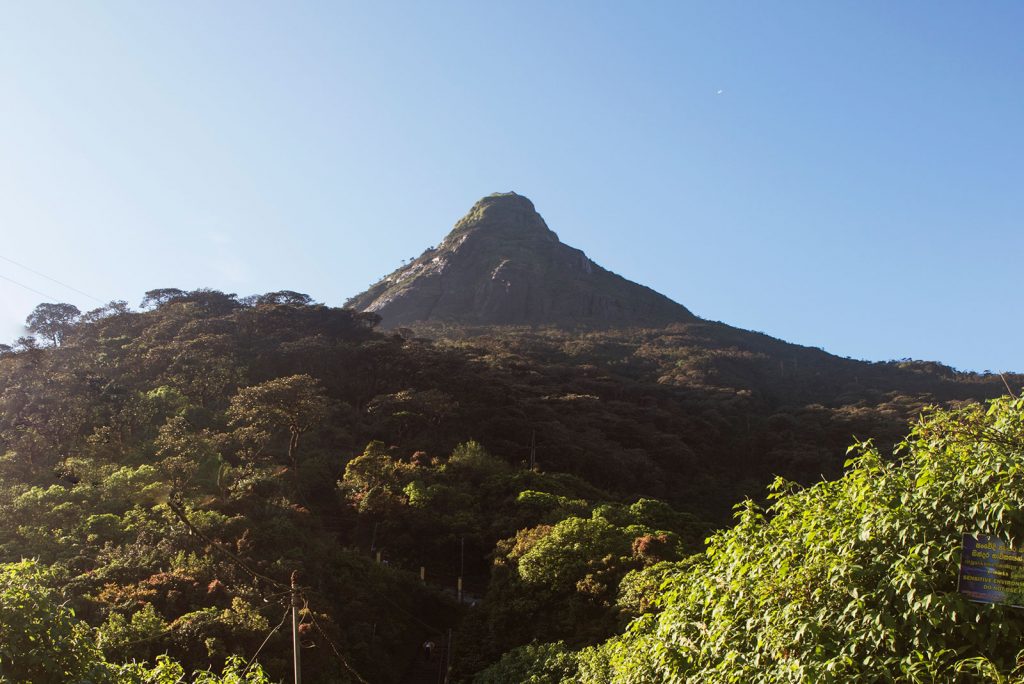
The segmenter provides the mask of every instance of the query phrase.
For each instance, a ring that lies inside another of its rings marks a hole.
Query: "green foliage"
[[[490,477],[495,477],[509,474],[511,469],[506,462],[490,454],[482,445],[475,441],[470,441],[455,447],[448,461],[447,468],[474,482],[479,483]]]
[[[130,646],[152,642],[168,631],[169,624],[159,616],[152,604],[146,603],[128,619],[121,612],[112,612],[107,619],[97,630],[97,642],[107,656],[116,659],[126,659],[132,654]]]
[[[257,663],[248,667],[244,660],[236,656],[229,657],[220,674],[208,669],[195,672],[190,676],[186,676],[185,667],[165,656],[159,656],[154,667],[136,664],[125,665],[119,668],[117,681],[121,684],[182,684],[186,682],[193,684],[271,684],[272,680]]]
[[[991,681],[1022,681],[1015,671],[1024,622],[1014,607],[971,603],[956,591],[962,533],[991,533],[1020,543],[1024,536],[1024,400],[1008,398],[992,402],[988,409],[975,405],[954,412],[935,411],[913,429],[897,460],[886,460],[868,443],[858,444],[845,477],[804,489],[781,480],[772,485],[772,504],[764,510],[750,502],[739,508],[736,526],[713,536],[703,560],[688,570],[668,575],[659,600],[662,612],[638,619],[625,634],[581,656],[582,681],[662,682],[953,681],[969,672]]]
[[[232,422],[249,428],[247,435],[261,446],[265,446],[276,431],[286,431],[289,436],[287,459],[294,465],[300,436],[318,424],[327,414],[329,404],[322,386],[307,374],[299,374],[267,381],[261,384],[240,389],[232,399],[227,414]]]
[[[624,531],[599,518],[589,520],[572,517],[560,522],[518,558],[518,571],[521,578],[528,583],[544,585],[554,591],[568,591],[574,589],[592,573],[622,557],[628,556],[630,551],[630,538]]]
[[[375,395],[399,392],[396,360],[402,347],[371,331],[376,318],[313,304],[299,293],[281,292],[244,303],[220,292],[168,290],[148,292],[145,314],[115,304],[74,319],[57,343],[42,348],[29,340],[0,354],[0,518],[0,562],[32,556],[53,569],[52,585],[69,597],[66,604],[98,631],[92,637],[109,661],[150,660],[165,652],[182,672],[220,671],[229,657],[254,654],[281,609],[272,583],[254,576],[212,546],[235,553],[244,565],[283,582],[297,568],[332,598],[308,597],[321,627],[372,681],[394,681],[404,668],[403,658],[385,658],[416,638],[416,619],[436,616],[447,601],[413,581],[397,591],[394,573],[371,583],[366,579],[375,569],[344,548],[357,535],[352,516],[340,511],[335,483],[354,444],[368,441],[375,422],[363,411]],[[337,682],[342,668],[318,630],[305,634],[308,682]],[[287,672],[287,639],[278,632],[265,645],[263,656],[277,679]],[[445,397],[429,388],[414,393],[425,411]],[[187,527],[169,504],[189,518]],[[338,421],[324,422],[329,407]]]
[[[630,600],[639,604],[641,600],[636,594],[650,585],[637,582],[624,587],[624,578],[633,577],[634,571],[662,560],[677,560],[684,549],[676,530],[658,530],[640,522],[649,511],[658,510],[661,518],[689,526],[690,520],[651,500],[632,505],[609,503],[598,504],[527,490],[515,498],[518,508],[525,502],[554,506],[582,507],[581,513],[589,516],[570,515],[554,522],[519,529],[514,536],[498,542],[491,582],[485,601],[466,628],[463,638],[487,656],[494,643],[524,645],[534,641],[563,639],[575,648],[598,642],[614,632],[630,608],[616,601],[616,594],[631,592]]]
[[[498,662],[482,671],[473,678],[473,684],[508,684],[513,682],[524,684],[556,684],[569,680],[575,675],[577,668],[576,655],[562,642],[541,644],[530,644],[516,648],[503,655]]]
[[[555,522],[571,515],[579,516],[587,513],[590,507],[585,499],[575,499],[550,493],[531,490],[526,490],[519,493],[515,500],[518,505],[529,517],[548,522]]]
[[[13,564],[0,565],[0,682],[66,682],[70,684],[116,682],[113,669],[104,661],[87,625],[76,620],[73,612],[62,605],[55,593],[45,585],[54,579],[46,570],[29,561]]]
[[[160,469],[165,479],[175,491],[215,491],[217,476],[223,462],[208,431],[195,431],[184,417],[178,415],[170,417],[160,428],[154,443],[157,457],[161,459]]]
[[[642,614],[655,611],[658,604],[662,585],[669,579],[682,571],[686,564],[682,562],[661,561],[646,567],[630,571],[623,578],[619,585],[617,601],[617,606],[623,614],[635,617]],[[690,562],[695,562],[701,557],[693,555]]]
[[[119,665],[107,660],[102,651],[119,651],[131,642],[152,639],[166,630],[167,625],[148,604],[128,620],[116,613],[95,633],[87,624],[78,620],[47,585],[55,579],[50,572],[29,560],[18,563],[0,565],[0,682],[59,682],[71,684],[176,684],[189,681],[193,684],[269,684],[270,680],[258,663],[247,667],[245,661],[236,657],[229,658],[220,675],[204,669],[187,678],[185,668],[165,655],[158,657],[155,666],[138,663]],[[250,608],[243,607],[233,611],[250,629],[265,629],[265,622],[252,619]]]

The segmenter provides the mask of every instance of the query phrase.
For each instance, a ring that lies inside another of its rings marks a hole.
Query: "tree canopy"
[[[63,303],[43,303],[36,307],[26,320],[26,326],[30,333],[43,336],[55,345],[60,345],[66,336],[72,329],[81,312],[75,305]]]
[[[1023,681],[1021,640],[1024,620],[1017,607],[972,602],[957,591],[962,534],[988,534],[1020,546],[1024,538],[1024,399],[1007,398],[954,411],[934,410],[918,423],[891,459],[884,456],[869,442],[855,444],[844,477],[805,488],[779,479],[772,486],[768,507],[749,501],[738,508],[736,525],[712,536],[705,554],[669,573],[652,596],[658,612],[639,616],[620,636],[574,654],[576,666],[561,681],[588,682],[850,682]],[[549,667],[547,658],[530,671],[537,677]]]

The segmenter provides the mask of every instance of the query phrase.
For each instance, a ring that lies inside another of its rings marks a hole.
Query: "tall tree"
[[[296,453],[301,435],[317,425],[327,415],[328,401],[324,390],[317,380],[305,374],[278,378],[253,386],[240,389],[231,401],[228,411],[232,424],[249,426],[269,436],[276,431],[287,430],[289,437],[287,457],[293,467],[297,465]]]
[[[168,302],[183,298],[186,294],[183,290],[176,288],[158,288],[146,292],[140,304],[141,308],[156,308]]]
[[[73,327],[81,314],[80,310],[74,305],[65,303],[43,303],[38,305],[26,319],[26,326],[29,331],[35,334],[40,335],[50,340],[54,346],[59,346],[67,334]]]
[[[313,304],[313,298],[307,294],[288,290],[282,290],[264,294],[257,297],[255,301],[257,305],[278,305],[301,306]]]

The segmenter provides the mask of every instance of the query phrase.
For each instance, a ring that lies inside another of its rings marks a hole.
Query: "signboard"
[[[963,547],[958,586],[959,592],[973,602],[1006,604],[1024,608],[1024,551],[1015,550],[999,537],[979,534],[980,535],[963,535]]]

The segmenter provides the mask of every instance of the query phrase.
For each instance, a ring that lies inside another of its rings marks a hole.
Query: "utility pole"
[[[529,462],[531,471],[536,465],[536,430],[533,430],[531,438],[530,457]]]
[[[457,598],[460,605],[463,601],[463,587],[464,565],[464,546],[465,538],[463,534],[460,541],[460,566],[457,589]]]
[[[299,597],[297,589],[297,571],[292,572],[291,580],[292,631],[294,670],[294,684],[301,684],[301,664],[300,643],[298,625]]]
[[[447,634],[446,664],[444,683],[448,684],[450,680],[451,670],[452,633],[452,629],[449,627]]]
[[[444,684],[447,680],[446,664],[447,656],[447,649],[444,657],[438,657],[438,667],[436,684]]]

